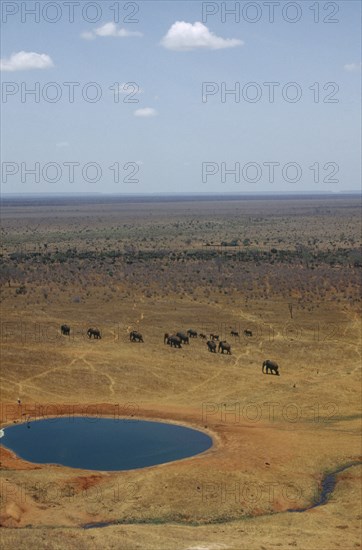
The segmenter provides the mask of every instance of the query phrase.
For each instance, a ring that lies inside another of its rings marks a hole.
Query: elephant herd
[[[246,328],[243,332],[244,336],[251,337],[253,336],[253,334],[251,330],[247,329]],[[239,337],[239,332],[232,330],[230,333],[231,336],[235,337]]]
[[[90,328],[87,330],[87,334],[88,338],[101,339],[101,332],[97,329]],[[61,334],[63,335],[70,336],[70,326],[64,324],[60,326]]]
[[[186,332],[188,333],[181,332],[177,332],[175,335],[167,333],[164,334],[164,343],[169,345],[172,347],[176,347],[181,348],[181,344],[189,344],[190,342],[190,338],[194,338],[197,337],[197,333],[194,331],[190,330]]]
[[[190,344],[190,339],[199,337],[200,338],[206,340],[207,349],[212,353],[220,352],[222,354],[231,355],[231,345],[225,340],[219,341],[219,335],[211,333],[209,339],[205,333],[198,334],[195,330],[190,329],[185,332],[178,332],[175,334],[164,333],[164,343],[176,348],[182,348],[182,344]],[[262,363],[262,372],[266,374],[274,374],[280,376],[278,364],[268,359]],[[143,337],[141,333],[135,330],[132,330],[129,335],[130,341],[133,342],[144,343]],[[97,340],[102,338],[100,330],[95,328],[89,328],[87,331],[87,335],[90,340],[92,338]],[[70,336],[70,326],[66,324],[62,324],[60,328],[62,335]],[[244,330],[244,335],[248,336],[252,336],[252,331],[248,330]],[[239,336],[239,333],[235,331],[231,331],[231,336]]]
[[[231,347],[229,343],[225,341],[220,341],[218,345],[218,347],[215,340],[216,339],[212,339],[207,341],[207,346],[209,351],[215,353],[218,351],[222,353],[223,354],[225,350],[227,354],[231,355]]]
[[[101,332],[99,329],[95,328],[89,328],[86,333],[89,339],[94,338],[92,339],[97,339],[97,340],[102,338]],[[131,331],[130,334],[130,341],[133,342],[144,342],[142,335],[142,334],[137,331]],[[70,336],[70,330],[71,330],[70,326],[66,324],[62,324],[60,328],[61,334],[66,336]]]
[[[198,336],[202,339],[207,339],[206,335],[202,333],[199,335],[195,330],[189,329],[186,333],[182,332],[178,332],[175,334],[164,333],[164,343],[170,345],[170,347],[181,348],[183,344],[190,344],[190,338],[197,338]],[[209,339],[206,343],[207,347],[210,352],[214,352],[218,351],[222,353],[226,352],[227,354],[231,355],[231,348],[230,344],[225,341],[220,341],[218,347],[216,343],[219,339],[218,335],[211,334]]]

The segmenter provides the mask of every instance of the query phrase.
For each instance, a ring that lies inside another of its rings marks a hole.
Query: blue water
[[[1,444],[15,452],[20,457],[33,463],[52,463],[77,468],[106,471],[137,469],[181,459],[201,453],[211,447],[212,439],[205,433],[178,425],[147,421],[104,418],[64,417],[63,418],[49,419],[14,425],[4,429],[4,436],[0,439]]]
[[[354,466],[362,464],[362,461],[358,460],[359,461],[353,461],[346,464],[337,468],[330,473],[325,475],[321,483],[321,488],[318,494],[314,500],[311,504],[304,508],[296,509],[291,509],[287,511],[291,512],[304,512],[313,509],[313,508],[327,504],[335,488],[337,482],[336,475],[341,472]]]

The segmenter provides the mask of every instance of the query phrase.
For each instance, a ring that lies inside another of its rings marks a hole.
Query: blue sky
[[[118,3],[121,22],[114,23],[113,1],[94,2],[102,13],[95,23],[86,22],[81,10],[89,1],[74,7],[74,22],[70,23],[66,3],[58,1],[58,22],[46,21],[55,17],[54,9],[44,14],[40,11],[40,21],[22,11],[20,2],[2,2],[2,90],[2,193],[66,192],[148,193],[159,192],[216,192],[339,191],[360,189],[360,92],[361,64],[360,3],[356,1],[319,2],[319,22],[314,22],[316,2],[294,2],[300,9],[298,22],[284,20],[298,15],[292,6],[283,18],[283,10],[288,2],[282,1],[275,8],[274,22],[269,21],[269,8],[262,2],[251,2],[258,7],[243,12],[246,2],[236,2],[241,12],[239,22],[234,15],[222,20],[222,7],[232,8],[235,2],[144,2]],[[88,82],[95,82],[101,99],[93,103],[82,97],[82,90],[94,93],[97,89]],[[40,91],[38,102],[29,94],[22,99],[21,93],[37,84]],[[240,87],[240,101],[230,94],[222,100],[222,89]],[[271,103],[266,82],[275,82],[275,102]],[[76,82],[74,102],[70,103],[68,82]],[[206,82],[212,83],[214,94],[203,94]],[[27,170],[36,166],[39,173],[39,183]],[[137,103],[127,102],[126,92],[137,91],[132,97]],[[205,4],[217,13],[205,17]],[[109,88],[115,83],[122,85],[119,94]],[[289,101],[297,91],[302,94],[298,102]],[[276,163],[273,181],[270,175],[270,162]],[[59,102],[50,102],[55,93],[62,93]],[[70,176],[69,163],[74,163],[74,182]],[[260,21],[250,22],[259,9]],[[92,18],[96,12],[90,8],[85,17]],[[254,93],[259,93],[259,100],[248,101]],[[125,91],[123,85],[130,82],[136,83]],[[323,18],[336,19],[335,23],[323,22]],[[37,2],[24,2],[31,9]],[[122,21],[127,16],[139,22]]]

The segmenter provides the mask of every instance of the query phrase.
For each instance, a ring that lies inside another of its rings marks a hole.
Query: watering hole
[[[182,459],[196,455],[212,447],[212,439],[206,434],[198,430],[174,424],[149,421],[123,419],[80,417],[63,417],[36,421],[10,426],[4,429],[1,444],[16,453],[20,458],[34,463],[55,464],[76,468],[106,471],[128,470],[146,467]]]

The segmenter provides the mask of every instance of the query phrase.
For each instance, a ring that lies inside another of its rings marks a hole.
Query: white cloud
[[[137,117],[141,117],[145,118],[150,117],[154,117],[158,115],[158,112],[153,108],[148,107],[144,108],[141,108],[134,111],[134,115]]]
[[[98,36],[102,36],[100,37],[107,36],[117,36],[117,27],[115,23],[113,22],[108,22],[110,23],[106,23],[100,27],[96,28],[94,32]]]
[[[124,28],[118,28],[114,22],[109,22],[91,31],[86,31],[81,33],[81,37],[87,40],[93,39],[97,37],[124,37],[139,36],[137,37],[143,36],[141,32],[135,31],[129,31]]]
[[[21,51],[16,53],[12,53],[8,59],[4,58],[0,60],[0,71],[8,71],[10,72],[34,69],[44,69],[49,68],[54,66],[53,62],[50,56],[46,54],[40,54],[33,52],[29,52]]]
[[[359,63],[354,63],[346,64],[344,65],[344,69],[349,72],[356,72],[360,70],[361,70],[362,63],[361,62]]]
[[[208,49],[215,50],[240,46],[244,44],[243,40],[235,39],[226,39],[215,35],[204,25],[201,22],[189,23],[182,21],[176,21],[170,28],[161,41],[161,45],[168,49],[178,51],[188,51],[196,49]]]

